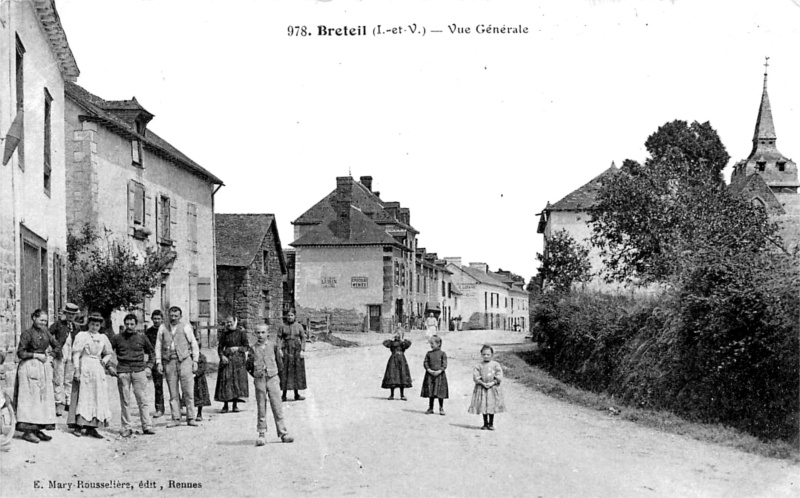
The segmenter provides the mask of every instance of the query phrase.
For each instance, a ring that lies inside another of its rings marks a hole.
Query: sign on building
[[[351,278],[351,284],[352,288],[368,288],[368,277],[354,276],[352,277]]]
[[[321,283],[322,287],[333,288],[337,287],[337,277],[322,277],[321,279]]]
[[[460,292],[466,297],[475,297],[475,292],[476,284],[472,283],[458,283],[457,286]]]

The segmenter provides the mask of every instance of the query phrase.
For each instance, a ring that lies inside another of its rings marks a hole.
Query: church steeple
[[[776,137],[767,87],[768,69],[768,65],[769,57],[766,57],[762,96],[755,128],[753,139],[753,152],[755,152],[759,145],[765,146],[772,145],[774,149],[774,144]]]

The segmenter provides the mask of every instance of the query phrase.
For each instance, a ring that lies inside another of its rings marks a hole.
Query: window
[[[197,204],[189,203],[187,207],[188,244],[189,250],[193,252],[197,252],[198,239],[197,232]]]
[[[262,265],[261,270],[263,274],[264,274],[268,273],[269,269],[269,251],[265,250],[264,249],[262,256]]]
[[[757,169],[760,173],[761,172],[765,171],[766,162],[764,161],[758,161],[757,164]]]
[[[157,198],[157,228],[158,240],[162,243],[170,243],[172,240],[171,235],[171,228],[172,218],[171,213],[172,209],[172,205],[169,197],[162,195]]]
[[[17,34],[16,39],[16,64],[15,68],[16,74],[16,107],[17,113],[24,112],[24,59],[25,49]],[[24,126],[23,128],[23,140],[17,149],[19,167],[24,170]]]
[[[53,305],[55,310],[59,310],[63,309],[65,305],[63,283],[63,266],[61,254],[54,254],[53,259]]]
[[[143,227],[145,224],[145,190],[143,185],[135,181],[131,180],[128,187],[129,226],[134,227]]]
[[[43,179],[45,192],[49,195],[51,187],[51,116],[52,98],[47,89],[45,87],[44,92],[44,142],[43,146],[44,166],[44,172]]]
[[[785,166],[787,164],[783,161],[778,161],[777,164],[778,171],[783,172],[785,171]]]
[[[142,157],[141,150],[141,142],[138,140],[131,140],[131,144],[132,164],[134,165],[141,166],[142,164],[141,155]]]

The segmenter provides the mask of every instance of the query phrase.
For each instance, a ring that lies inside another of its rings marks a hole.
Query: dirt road
[[[419,397],[425,344],[422,332],[408,335],[414,344],[406,353],[416,385],[407,393],[408,401],[388,401],[380,385],[388,353],[372,336],[372,346],[332,350],[317,342],[307,356],[309,388],[306,401],[284,403],[289,428],[297,441],[283,445],[276,436],[270,415],[268,445],[255,448],[255,411],[252,394],[241,413],[219,414],[219,403],[209,408],[201,427],[163,428],[167,417],[158,419],[157,435],[119,439],[116,385],[112,382],[115,413],[105,441],[77,438],[59,428],[52,442],[34,445],[15,438],[11,453],[0,453],[0,496],[132,495],[124,486],[131,485],[134,494],[156,494],[172,496],[539,496],[753,497],[800,496],[800,467],[795,465],[648,429],[593,411],[563,403],[509,381],[503,385],[509,412],[495,416],[496,432],[480,431],[481,417],[466,413],[472,391],[471,368],[478,359],[480,343],[507,345],[522,341],[519,333],[476,331],[445,333],[443,349],[451,360],[447,372],[452,397],[445,403],[446,416],[424,414],[428,401]],[[201,489],[169,488],[170,482],[199,485]],[[97,483],[113,487],[77,489],[80,484]],[[207,378],[213,393],[214,375]]]

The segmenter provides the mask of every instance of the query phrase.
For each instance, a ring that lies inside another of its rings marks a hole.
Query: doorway
[[[368,305],[369,323],[369,331],[380,332],[381,330],[381,305]]]

